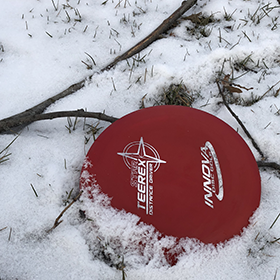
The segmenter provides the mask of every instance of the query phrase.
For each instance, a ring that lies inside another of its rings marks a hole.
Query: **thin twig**
[[[0,133],[13,133],[17,132],[30,123],[27,122],[22,123],[21,119],[31,116],[41,114],[52,104],[58,100],[63,98],[83,88],[88,80],[91,80],[94,74],[92,74],[77,83],[72,85],[65,90],[48,99],[33,107],[23,112],[5,119],[0,120]],[[159,39],[161,34],[167,32],[171,28],[172,28],[176,25],[176,21],[188,10],[198,1],[196,0],[188,0],[182,2],[181,6],[171,15],[158,26],[153,32],[144,39],[127,51],[120,56],[119,56],[112,62],[99,71],[102,72],[109,70],[113,67],[119,62],[127,59],[138,53],[147,47],[151,44],[156,40]]]
[[[247,136],[251,141],[256,150],[258,151],[262,159],[266,158],[265,157],[264,154],[261,150],[258,145],[253,138],[243,123],[239,118],[233,111],[230,107],[227,102],[224,94],[224,90],[222,90],[218,81],[217,80],[217,84],[219,91],[220,95],[221,94],[223,101],[224,104],[233,117],[234,117],[243,130]]]
[[[80,193],[75,197],[71,203],[64,208],[64,209],[59,215],[56,219],[52,228],[48,230],[47,229],[47,233],[51,232],[54,229],[60,224],[64,221],[62,220],[60,221],[61,218],[66,211],[77,201],[83,192],[84,191],[80,191]]]
[[[261,161],[257,161],[258,167],[261,168],[270,168],[275,169],[280,171],[280,165],[274,162],[267,162]]]
[[[268,92],[272,90],[276,85],[280,83],[280,79],[279,81],[269,88],[259,99],[260,100],[264,98]]]
[[[222,90],[218,81],[217,80],[217,85],[219,89],[219,93],[221,94],[223,101],[224,104],[233,117],[235,118],[244,131],[245,133],[251,141],[256,150],[258,151],[263,161],[265,158],[264,154],[261,150],[243,123],[239,118],[233,111],[228,104],[225,97],[224,93],[224,89]],[[257,161],[257,164],[259,168],[271,168],[280,171],[280,165],[275,162],[269,162],[261,161]]]

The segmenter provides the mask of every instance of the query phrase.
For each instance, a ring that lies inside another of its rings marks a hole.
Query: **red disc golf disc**
[[[111,202],[112,206],[138,215],[142,221],[152,225],[163,234],[178,237],[187,237],[196,238],[206,243],[219,243],[241,233],[242,229],[248,225],[250,217],[259,205],[261,190],[260,178],[257,164],[249,148],[239,134],[228,125],[216,117],[199,110],[180,106],[158,106],[137,111],[123,117],[112,124],[100,135],[89,150],[81,175],[81,189],[92,188],[98,184],[103,192],[112,198]]]

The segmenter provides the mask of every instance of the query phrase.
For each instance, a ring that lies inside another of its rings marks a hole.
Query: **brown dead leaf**
[[[228,85],[224,87],[232,93],[236,92],[237,93],[242,93],[242,90],[236,87],[235,87]]]
[[[232,83],[230,80],[230,75],[228,74],[226,75],[225,76],[223,80],[221,80],[222,84],[226,89],[232,93],[236,92],[237,93],[242,93],[242,90],[240,89],[244,89],[248,91],[249,90],[253,89],[253,87],[249,88],[247,88],[238,84]]]

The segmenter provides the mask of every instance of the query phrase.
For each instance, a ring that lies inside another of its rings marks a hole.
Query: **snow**
[[[209,16],[213,14],[214,21],[206,26],[208,37],[186,31],[195,25],[185,19],[163,38],[155,42],[140,53],[140,58],[145,57],[132,71],[125,60],[109,71],[98,72],[116,57],[145,37],[181,5],[181,1],[157,0],[104,1],[64,0],[60,1],[16,0],[2,2],[0,13],[0,66],[1,102],[0,119],[19,113],[41,102],[93,74],[93,79],[82,89],[54,103],[45,112],[85,108],[89,111],[103,112],[114,117],[120,117],[139,109],[142,97],[146,94],[145,105],[151,107],[159,94],[172,83],[184,83],[189,91],[196,97],[192,107],[206,111],[220,118],[237,130],[249,146],[258,161],[260,156],[235,120],[221,103],[216,82],[220,71],[238,77],[246,71],[234,69],[234,64],[249,59],[247,66],[255,70],[235,79],[235,83],[251,89],[240,94],[246,100],[250,100],[251,96],[259,97],[268,92],[260,101],[250,106],[230,105],[244,123],[269,160],[279,162],[279,118],[280,100],[276,93],[280,84],[267,91],[280,80],[279,3],[275,0],[270,0],[269,10],[262,9],[268,2],[253,0],[201,0],[185,14],[201,13]],[[126,279],[277,279],[280,256],[279,243],[268,243],[279,236],[280,222],[271,225],[279,213],[279,173],[268,169],[260,171],[262,182],[262,196],[260,206],[252,218],[251,224],[242,234],[216,247],[185,238],[180,245],[185,249],[176,265],[171,267],[164,258],[162,248],[172,248],[175,243],[174,237],[166,237],[158,240],[158,234],[151,225],[137,224],[139,217],[110,208],[107,199],[99,192],[99,199],[94,205],[85,195],[64,213],[62,223],[55,229],[48,233],[56,218],[69,202],[68,195],[73,188],[71,198],[78,196],[80,171],[87,152],[93,142],[93,136],[86,145],[84,136],[89,137],[83,129],[83,120],[79,120],[76,129],[70,132],[64,127],[69,125],[65,118],[33,123],[23,130],[18,138],[9,148],[9,160],[0,164],[0,183],[1,187],[0,206],[0,280],[49,279],[122,279],[122,271],[116,268],[124,259]],[[1,134],[0,139],[0,150],[4,149],[16,136],[11,134]],[[90,54],[96,63],[90,71],[81,61],[91,64],[91,60],[85,53]],[[100,122],[101,133],[110,123]],[[89,220],[85,220],[81,211],[86,211]],[[90,124],[97,125],[97,120],[86,120]],[[225,19],[226,14],[231,16],[230,21]],[[36,196],[31,186],[36,190]]]

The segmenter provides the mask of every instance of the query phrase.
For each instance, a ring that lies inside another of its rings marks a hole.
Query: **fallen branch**
[[[45,109],[58,100],[63,98],[83,88],[88,80],[91,80],[94,74],[92,74],[84,79],[77,83],[72,85],[65,90],[48,99],[33,107],[23,112],[13,116],[4,119],[0,121],[0,133],[13,133],[17,132],[23,128],[31,122],[21,122],[21,119],[28,119],[28,115],[35,116],[41,114],[45,111]],[[149,35],[144,39],[127,51],[121,55],[114,59],[115,60],[100,70],[102,72],[109,70],[121,61],[125,60],[140,52],[151,44],[156,40],[160,38],[160,35],[166,32],[175,25],[177,20],[198,1],[196,0],[188,0],[182,2],[181,6],[171,15],[165,20]]]
[[[89,112],[82,110],[84,109],[78,109],[80,110],[72,111],[61,111],[48,113],[31,116],[30,120],[32,121],[32,122],[41,120],[45,120],[49,119],[50,120],[55,118],[72,117],[77,117],[94,118],[112,123],[119,119],[118,118],[112,117],[107,115],[103,113],[97,112]],[[27,118],[26,122],[30,121],[29,120],[29,118]]]
[[[120,56],[119,56],[111,63],[101,70],[102,71],[109,70],[113,67],[119,62],[127,59],[138,53],[147,47],[155,41],[160,38],[160,35],[166,32],[175,25],[177,20],[188,10],[198,1],[196,0],[188,0],[182,2],[180,7],[171,15],[165,20],[149,35],[130,49]]]
[[[251,141],[256,150],[258,151],[262,159],[265,159],[264,153],[261,150],[258,145],[255,141],[254,139],[246,128],[242,121],[239,118],[233,111],[228,104],[225,97],[224,93],[224,89],[222,90],[220,86],[218,81],[217,80],[217,84],[219,91],[220,95],[221,94],[223,101],[224,104],[233,117],[234,117],[241,127],[247,136]]]
[[[47,107],[54,103],[58,100],[67,96],[75,92],[84,87],[86,80],[86,79],[78,83],[72,85],[68,88],[60,93],[50,98],[27,110],[23,112],[7,118],[1,120],[0,123],[0,133],[16,133],[32,122],[31,118],[43,113]],[[28,123],[27,121],[29,117],[30,121]]]
[[[64,209],[59,215],[56,219],[54,223],[53,227],[48,230],[47,229],[47,233],[51,232],[54,229],[60,224],[64,221],[62,220],[60,221],[61,218],[66,211],[77,201],[83,192],[84,191],[80,191],[80,192],[73,200],[69,205],[64,208]]]
[[[3,122],[4,127],[3,128],[5,129],[17,126],[23,127],[33,122],[43,120],[51,120],[55,118],[72,117],[76,117],[93,118],[113,123],[113,122],[117,120],[117,118],[109,116],[103,113],[97,112],[87,112],[82,109],[78,109],[80,110],[72,111],[61,111],[42,114],[27,114],[23,116],[17,116],[17,115],[10,119],[4,122],[4,120],[0,121],[0,133],[1,131],[1,123]]]

